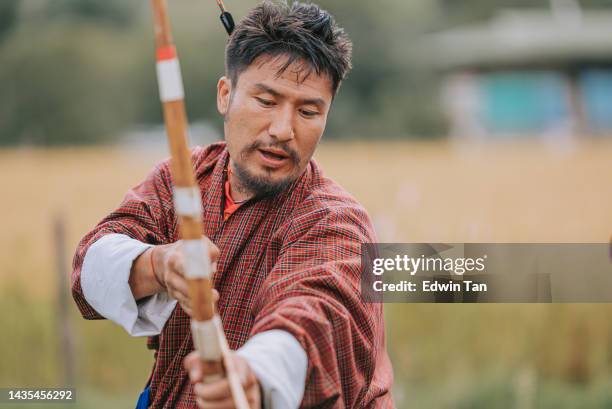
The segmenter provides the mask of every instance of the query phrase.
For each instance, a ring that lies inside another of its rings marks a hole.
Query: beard
[[[255,142],[241,151],[240,156],[240,160],[233,161],[233,171],[238,180],[240,185],[238,189],[251,194],[256,198],[260,199],[277,195],[288,188],[300,175],[292,174],[277,180],[272,179],[272,171],[266,170],[264,175],[257,175],[250,171],[248,166],[244,166],[248,161],[248,156],[256,153],[259,148],[273,148],[283,150],[288,156],[288,160],[291,162],[295,169],[299,169],[300,159],[298,153],[286,146],[270,144],[265,145],[259,141]]]

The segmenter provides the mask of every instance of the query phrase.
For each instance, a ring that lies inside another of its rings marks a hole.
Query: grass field
[[[342,184],[366,206],[376,224],[380,242],[608,242],[612,231],[612,142],[583,142],[571,150],[556,150],[534,143],[500,144],[461,149],[442,143],[385,143],[323,144],[316,155],[328,175]],[[398,406],[404,408],[612,408],[612,307],[607,305],[408,305],[386,305],[388,344],[394,365]],[[61,386],[60,344],[56,332],[56,300],[57,288],[52,230],[54,217],[60,215],[67,221],[67,250],[65,256],[69,260],[80,237],[119,203],[126,190],[139,181],[166,152],[112,148],[41,150],[0,150],[1,224],[4,234],[0,235],[0,304],[5,312],[0,319],[3,332],[0,342],[0,387]],[[108,322],[85,322],[71,303],[71,320],[76,341],[79,408],[131,406],[147,376],[153,360],[142,339],[129,338],[121,329]]]

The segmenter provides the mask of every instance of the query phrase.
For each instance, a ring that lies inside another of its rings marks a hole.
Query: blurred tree
[[[11,31],[17,22],[19,0],[4,0],[0,2],[0,43]]]
[[[29,143],[46,145],[92,143],[113,139],[135,119],[133,113],[138,106],[138,84],[135,60],[126,59],[125,55],[133,51],[133,45],[127,42],[118,46],[119,38],[106,37],[109,41],[100,41],[100,31],[91,28],[77,27],[67,30],[56,27],[24,29],[21,35],[15,36],[5,43],[0,51],[0,83],[2,87],[0,94],[0,145]],[[108,60],[107,55],[113,55],[116,59]]]
[[[112,140],[128,127],[144,123],[161,123],[161,110],[157,94],[150,14],[145,1],[137,0],[0,0],[0,144],[29,143],[80,143]],[[548,8],[551,0],[406,0],[313,0],[332,13],[349,34],[354,42],[353,68],[334,103],[325,137],[363,137],[371,138],[443,135],[445,129],[437,92],[438,77],[429,67],[421,65],[414,45],[423,33],[489,18],[501,8],[510,7]],[[213,1],[183,0],[170,3],[170,11],[176,42],[180,53],[189,119],[193,122],[203,120],[214,123],[221,132],[222,123],[215,106],[216,82],[223,73],[223,51],[227,39],[218,20],[218,11]],[[259,0],[244,2],[228,0],[228,6],[237,21]],[[612,0],[581,0],[584,7],[612,7]]]
[[[125,26],[132,21],[137,4],[134,0],[54,0],[47,3],[48,15],[54,17],[67,15],[72,15],[83,19],[87,19],[98,22],[108,22],[117,26]]]
[[[583,2],[585,6],[590,7],[612,7],[612,0],[584,0]]]
[[[438,24],[442,26],[455,25],[477,20],[481,20],[489,18],[497,11],[504,8],[546,8],[550,6],[550,0],[467,0],[462,2],[458,2],[453,0],[439,0],[441,4],[441,8],[444,12],[444,19],[440,20]]]
[[[441,116],[437,110],[434,77],[415,67],[418,62],[417,54],[412,51],[412,42],[439,17],[438,4],[429,0],[415,0],[408,2],[385,0],[375,2],[344,0],[320,0],[321,6],[329,10],[350,35],[354,45],[353,54],[353,69],[345,82],[335,103],[328,124],[327,137],[345,137],[378,138],[403,137],[407,135],[429,136],[441,133]]]
[[[551,7],[551,0],[467,0],[460,2],[453,0],[439,0],[441,8],[444,12],[445,19],[439,21],[440,26],[459,24],[471,21],[489,18],[500,9],[507,8],[530,8],[545,9]],[[582,7],[587,8],[612,7],[612,0],[579,0],[578,2]]]

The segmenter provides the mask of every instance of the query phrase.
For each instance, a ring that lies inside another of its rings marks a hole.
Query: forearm
[[[135,300],[137,301],[160,292],[165,291],[161,281],[156,274],[162,269],[163,257],[163,246],[155,246],[148,249],[137,257],[133,262],[128,282]]]

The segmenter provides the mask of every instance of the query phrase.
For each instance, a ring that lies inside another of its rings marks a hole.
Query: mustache
[[[300,161],[300,157],[298,153],[287,145],[275,144],[265,144],[260,141],[256,141],[244,149],[243,154],[251,153],[259,149],[264,149],[269,148],[281,150],[286,153],[289,158],[293,163],[298,164]]]

